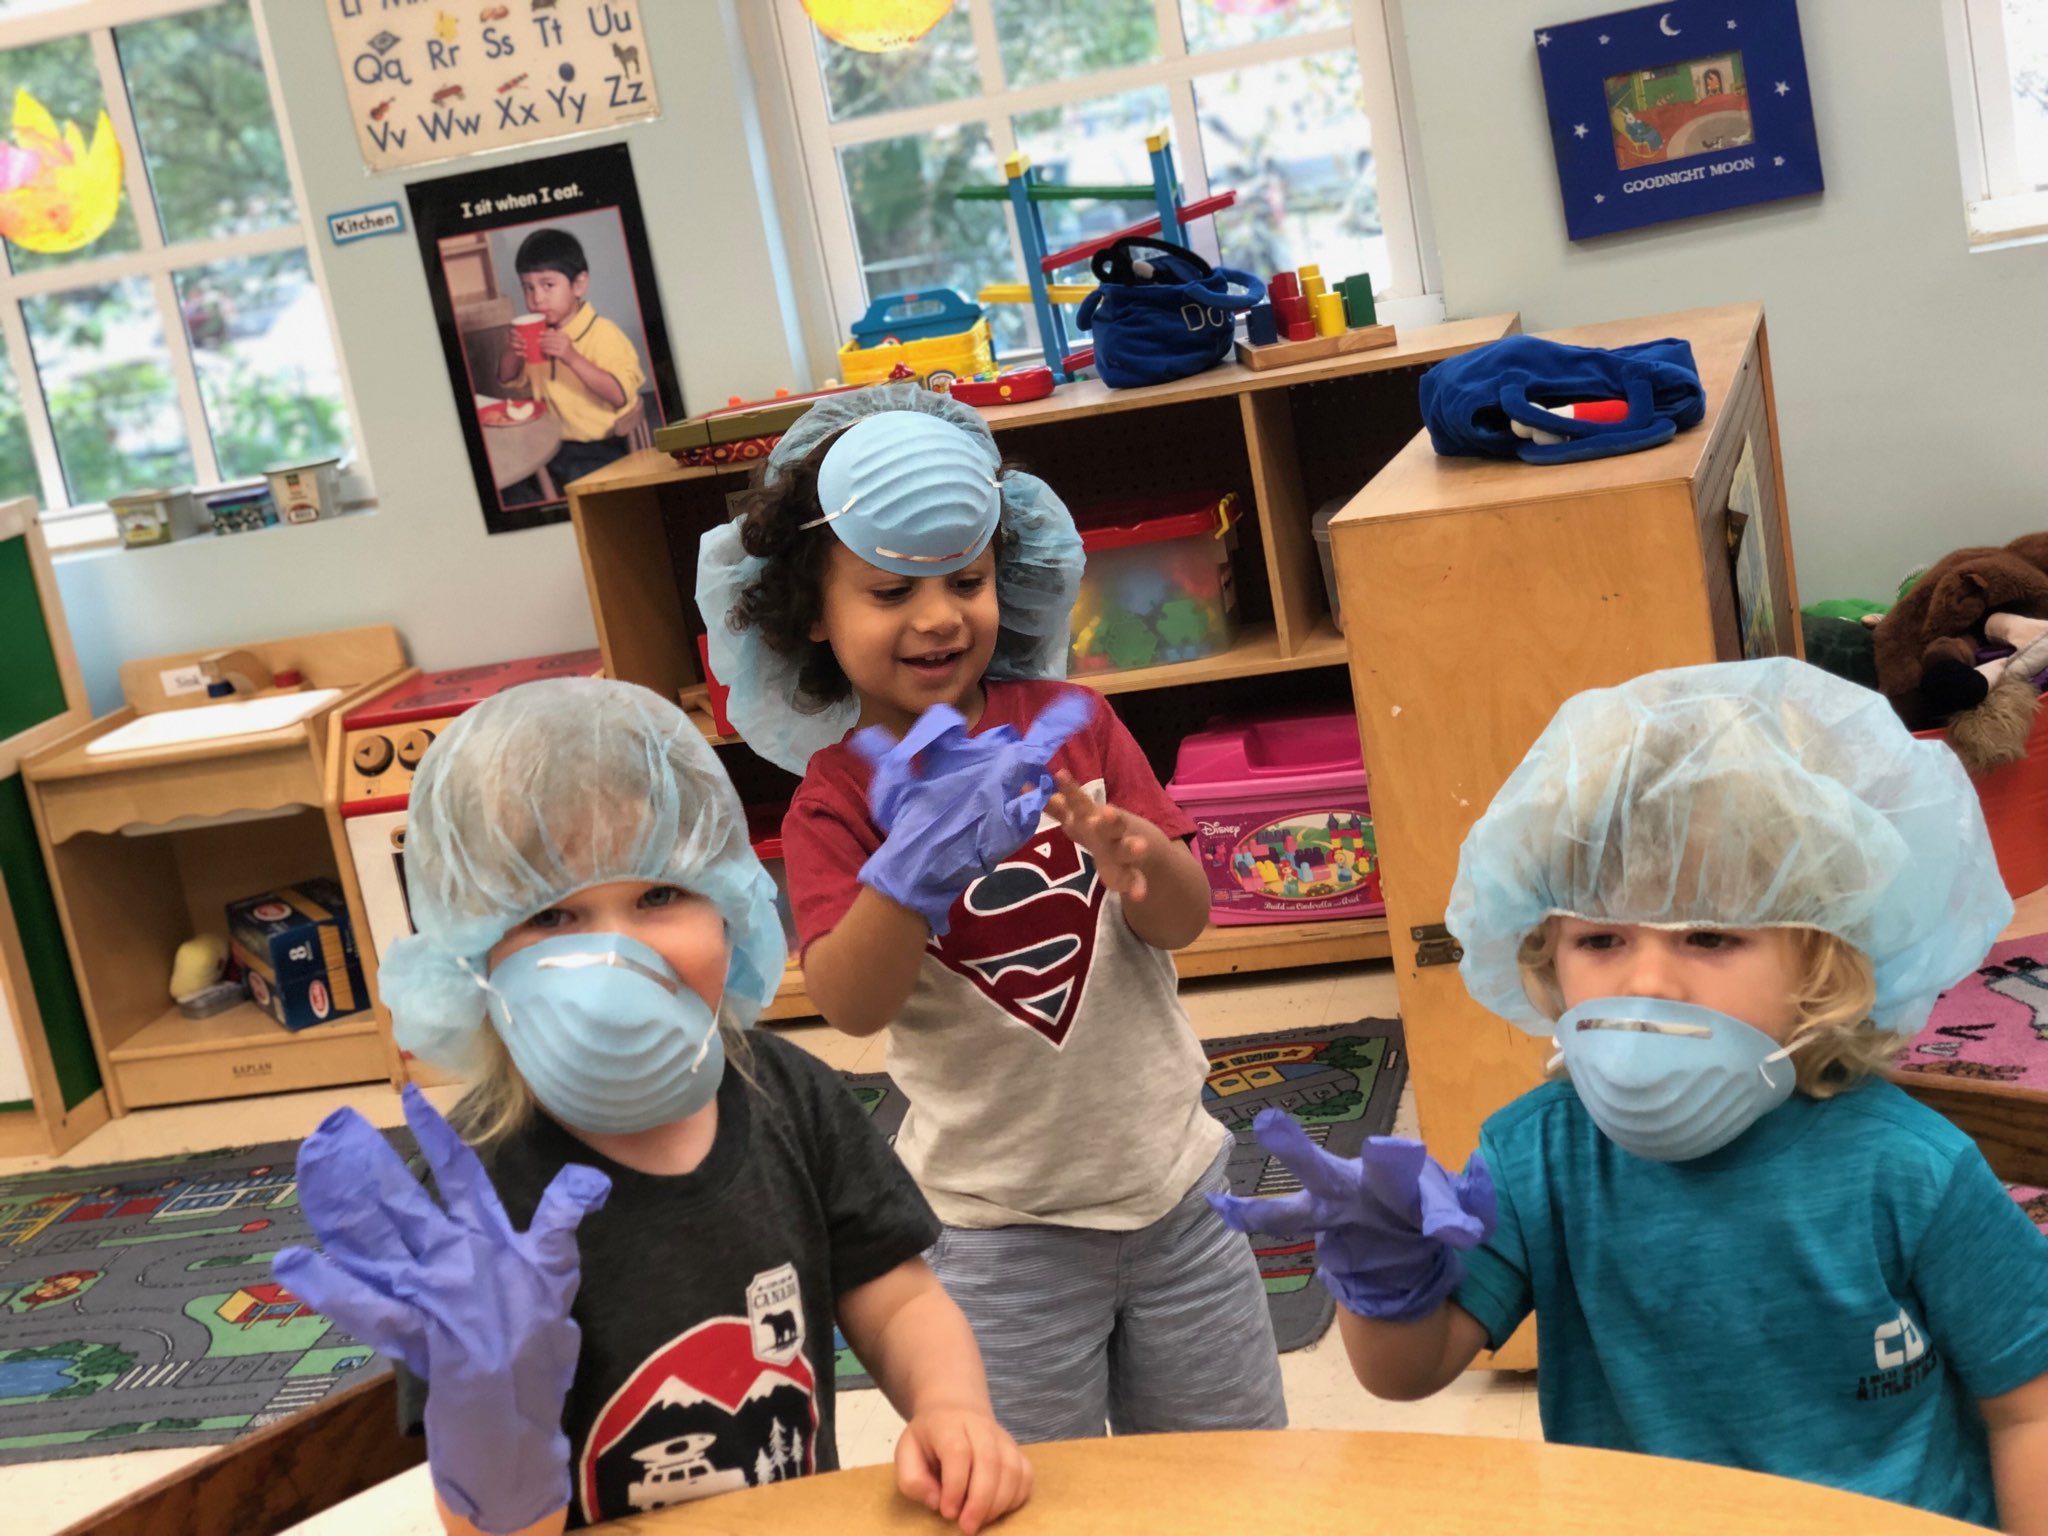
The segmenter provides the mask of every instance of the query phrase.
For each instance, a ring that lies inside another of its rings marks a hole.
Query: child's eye
[[[644,892],[638,900],[638,905],[643,908],[656,909],[667,907],[685,899],[687,893],[674,886],[666,885],[657,885]]]
[[[879,603],[892,604],[902,601],[909,595],[910,589],[908,584],[898,585],[871,589],[871,594]]]
[[[978,592],[986,585],[987,579],[984,575],[977,574],[956,579],[954,587],[957,592],[968,595]]]
[[[1687,933],[1686,940],[1688,946],[1714,952],[1729,950],[1740,947],[1743,941],[1739,935],[1715,930],[1694,930]]]
[[[526,926],[541,931],[554,931],[567,926],[574,920],[572,914],[565,909],[557,907],[544,910],[535,914],[527,920]]]
[[[1581,950],[1597,952],[1605,952],[1620,947],[1622,936],[1611,932],[1592,932],[1580,935],[1574,942],[1574,947]]]

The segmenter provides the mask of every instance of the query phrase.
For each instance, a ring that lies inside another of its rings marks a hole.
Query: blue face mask
[[[713,1101],[726,1061],[714,1013],[655,950],[620,934],[587,932],[543,939],[510,955],[489,974],[488,1011],[518,1070],[544,1108],[571,1128],[606,1134],[629,1134],[687,1118]]]
[[[1556,1041],[1578,1096],[1599,1128],[1622,1149],[1645,1159],[1674,1162],[1696,1159],[1727,1145],[1792,1093],[1796,1072],[1786,1059],[1793,1050],[1733,1016],[1697,1005],[1647,997],[1593,999],[1565,1013],[1556,1024]]]

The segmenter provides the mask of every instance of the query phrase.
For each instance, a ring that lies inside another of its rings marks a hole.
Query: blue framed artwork
[[[1576,240],[1823,190],[1823,180],[1795,0],[1675,0],[1537,30],[1535,35],[1569,233]]]

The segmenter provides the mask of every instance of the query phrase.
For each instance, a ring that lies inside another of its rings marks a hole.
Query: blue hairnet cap
[[[415,934],[398,940],[380,967],[379,984],[400,1044],[426,1060],[467,1067],[484,1015],[488,950],[521,921],[580,890],[613,881],[668,882],[712,901],[724,919],[730,950],[722,1013],[745,1027],[755,1020],[782,980],[786,949],[772,881],[752,851],[739,798],[700,730],[677,705],[635,684],[588,678],[536,681],[498,695],[457,719],[426,753],[410,794],[404,861]]]
[[[1914,740],[1881,695],[1794,660],[1775,659],[1661,671],[1568,699],[1496,796],[1464,842],[1446,922],[1463,947],[1462,979],[1477,1002],[1534,1033],[1549,1034],[1553,1025],[1524,992],[1518,961],[1520,943],[1553,914],[1612,923],[1740,928],[1807,927],[1833,934],[1870,958],[1877,981],[1873,1023],[1904,1034],[1922,1026],[1939,994],[1978,965],[2013,914],[1971,781],[1945,743]]]
[[[996,530],[1002,504],[994,446],[940,418],[902,410],[867,417],[846,430],[830,448],[820,467],[817,481],[823,521],[850,550],[872,565],[905,577],[939,576],[961,569],[979,556]]]
[[[813,752],[841,741],[858,719],[858,702],[852,698],[826,703],[804,699],[798,683],[803,657],[782,655],[756,629],[734,630],[730,621],[741,592],[758,580],[766,562],[743,549],[739,520],[712,528],[700,541],[696,596],[706,628],[712,672],[730,690],[725,712],[751,749],[789,772],[803,774]],[[1000,529],[996,577],[1000,629],[987,676],[998,679],[1056,679],[1065,677],[1071,618],[1086,557],[1068,508],[1041,479],[1011,470],[998,479]],[[835,433],[845,433],[820,466],[820,497],[828,514],[840,505],[825,490],[825,473],[857,425],[874,419],[907,418],[918,426],[888,428],[893,433],[932,433],[936,422],[955,430],[964,450],[945,440],[949,457],[971,465],[982,455],[992,475],[1000,461],[992,433],[977,411],[947,396],[912,385],[885,385],[825,397],[794,422],[765,462],[761,485],[773,490],[790,468]],[[881,545],[918,554],[946,554],[968,545],[963,535],[933,535],[929,547],[882,538]],[[917,563],[896,573],[918,576],[944,573],[937,563]],[[916,495],[913,478],[906,476],[905,496]],[[985,535],[961,564],[981,553]],[[803,536],[824,536],[820,527]]]

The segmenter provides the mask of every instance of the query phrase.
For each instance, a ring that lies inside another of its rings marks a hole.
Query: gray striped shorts
[[[1028,1443],[1116,1434],[1286,1427],[1286,1411],[1272,1324],[1256,1260],[1245,1238],[1225,1227],[1203,1197],[1226,1188],[1228,1146],[1185,1198],[1152,1225],[1128,1233],[1024,1224],[990,1229],[946,1227],[926,1257],[971,1324],[985,1361],[997,1418],[1018,1441]]]

